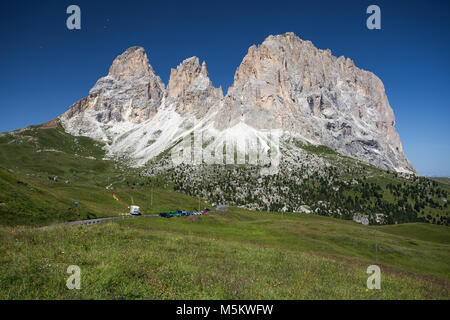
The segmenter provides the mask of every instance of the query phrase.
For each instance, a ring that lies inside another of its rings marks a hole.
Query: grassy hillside
[[[350,221],[304,214],[292,214],[258,213],[232,208],[228,212],[216,213],[196,219],[189,217],[166,219],[155,217],[119,221],[87,227],[55,227],[44,229],[31,229],[27,227],[0,227],[0,276],[0,299],[258,299],[450,299],[450,269],[449,232],[447,227],[419,224],[377,227],[378,261],[375,261],[374,228],[362,226]],[[366,290],[367,266],[378,264],[382,270],[381,290]],[[81,290],[69,290],[64,286],[68,277],[66,270],[69,265],[78,265],[81,269]]]
[[[419,177],[404,178],[395,173],[384,171],[351,158],[343,156],[324,146],[307,146],[296,142],[288,148],[301,148],[311,155],[323,159],[332,165],[314,173],[309,166],[296,168],[281,165],[279,175],[262,177],[258,174],[259,168],[229,166],[197,167],[182,167],[149,177],[143,173],[154,170],[154,162],[146,168],[138,169],[130,168],[123,163],[107,159],[102,144],[86,137],[75,137],[66,133],[61,126],[52,128],[35,126],[18,131],[0,135],[0,224],[13,225],[21,224],[32,225],[116,215],[127,211],[129,205],[135,203],[149,211],[150,189],[155,188],[170,195],[173,190],[218,203],[226,203],[260,210],[279,211],[298,211],[301,205],[320,215],[351,219],[355,213],[369,216],[371,223],[375,223],[375,213],[385,214],[385,223],[424,221],[448,226],[450,209],[448,205],[450,185]],[[75,200],[81,204],[79,208],[74,207]]]
[[[60,222],[116,216],[130,212],[128,207],[133,204],[139,205],[144,213],[157,213],[180,208],[191,210],[198,208],[198,200],[170,190],[170,189],[157,187],[156,182],[154,188],[143,188],[125,187],[118,189],[110,189],[78,183],[69,184],[36,178],[28,178],[20,174],[12,173],[0,167],[0,224],[7,225],[22,225],[37,226]],[[201,206],[203,207],[207,205],[202,199]],[[75,207],[75,202],[78,202],[78,207]]]
[[[450,233],[448,227],[440,226],[434,226],[429,224],[419,223],[410,223],[408,224],[391,225],[383,226],[379,227],[378,229],[386,233],[402,236],[407,238],[420,240],[425,241],[442,243],[450,246]]]
[[[120,167],[120,164],[104,159],[105,155],[102,144],[86,137],[75,137],[66,133],[62,127],[43,129],[38,126],[0,136],[0,166],[18,174],[28,175],[28,177],[52,180],[56,177],[59,182],[81,183],[96,186],[107,186],[112,183],[122,186],[125,175],[133,176],[138,175],[136,171],[128,168]]]
[[[251,211],[233,207],[222,213],[214,212],[210,216],[166,219],[157,217],[123,220],[87,227],[70,227],[56,226],[40,229],[34,227],[66,221],[120,215],[128,212],[129,204],[140,205],[144,214],[179,209],[193,210],[199,207],[198,198],[186,194],[224,203],[239,201],[244,192],[235,186],[243,186],[255,190],[250,170],[236,175],[217,170],[218,180],[213,179],[205,172],[195,180],[184,172],[172,171],[152,177],[145,176],[141,170],[131,169],[118,162],[106,159],[102,145],[90,139],[66,134],[61,127],[46,129],[33,127],[0,137],[0,299],[146,299],[259,299],[397,299],[402,298],[449,299],[450,269],[450,235],[448,227],[422,223],[366,227],[353,222],[319,215],[334,215],[336,208],[345,213],[351,204],[363,212],[380,208],[399,208],[397,214],[412,213],[430,217],[427,221],[445,224],[448,214],[446,199],[450,186],[420,178],[406,179],[339,155],[324,147],[304,147],[307,152],[327,159],[345,170],[343,176],[330,169],[329,176],[314,175],[303,181],[302,189],[294,183],[303,173],[292,173],[290,182],[270,180],[272,188],[266,194],[304,197],[313,203],[325,199],[331,205],[312,214]],[[82,290],[70,292],[65,286],[67,266],[80,265],[82,272]],[[382,290],[366,291],[367,266],[378,264],[382,270]],[[224,199],[207,194],[216,187],[220,183]],[[376,228],[378,244],[378,262],[375,258],[374,234]],[[327,177],[337,184],[337,189],[325,184]],[[271,210],[279,212],[281,203],[272,203]],[[294,186],[292,194],[283,191],[286,186]],[[202,199],[200,207],[211,206]],[[257,196],[245,201],[258,201]]]
[[[442,183],[449,184],[450,184],[450,178],[446,177],[434,177],[429,179],[434,180]]]
[[[116,162],[106,159],[101,144],[84,137],[75,137],[68,134],[60,127],[48,129],[32,128],[0,136],[0,225],[43,225],[49,223],[118,215],[128,212],[128,206],[132,204],[140,204],[145,212],[150,210],[151,188],[155,189],[154,197],[159,199],[170,198],[171,190],[163,191],[170,186],[163,177],[151,179],[140,176],[140,171],[126,167]],[[156,206],[152,208],[158,210],[164,207],[164,201]],[[79,202],[79,207],[75,208],[75,201]]]
[[[215,203],[227,203],[252,209],[277,212],[281,211],[302,212],[306,209],[317,214],[350,220],[356,215],[367,216],[371,224],[377,224],[376,214],[383,214],[381,224],[390,224],[412,222],[427,222],[448,226],[450,221],[450,185],[440,183],[423,177],[413,176],[403,177],[397,173],[384,171],[361,163],[353,159],[329,152],[314,152],[334,165],[315,171],[306,166],[294,170],[288,165],[281,165],[279,174],[263,176],[259,174],[260,167],[238,166],[198,166],[194,168],[179,166],[170,171],[172,181],[179,181],[174,186],[175,190],[194,196],[204,197]]]

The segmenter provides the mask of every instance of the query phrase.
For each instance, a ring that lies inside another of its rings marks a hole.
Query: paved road
[[[134,216],[130,215],[126,216],[111,217],[94,219],[86,220],[82,220],[63,223],[46,226],[45,226],[41,228],[46,228],[54,226],[71,226],[90,225],[97,224],[103,222],[116,220],[120,220],[134,218],[159,217],[158,216],[160,215],[156,214],[153,214],[149,215]]]

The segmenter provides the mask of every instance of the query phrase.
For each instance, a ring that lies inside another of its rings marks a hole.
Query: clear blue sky
[[[118,1],[82,0],[22,1],[0,1],[0,131],[7,131],[45,122],[60,115],[75,101],[86,96],[98,78],[106,74],[113,59],[129,47],[139,45],[145,48],[155,72],[167,83],[171,68],[176,67],[183,59],[195,55],[206,61],[211,78],[215,86],[222,85],[225,92],[232,83],[235,70],[251,45],[260,43],[269,35],[293,31],[303,39],[312,41],[318,48],[331,50],[334,55],[350,57],[358,67],[374,72],[384,82],[389,100],[397,119],[397,129],[402,140],[405,153],[419,173],[425,175],[450,176],[449,120],[450,116],[449,80],[450,74],[450,1],[334,1],[313,0],[277,1],[159,1]],[[66,27],[66,8],[72,4],[80,5],[82,15],[82,30],[70,32]],[[381,7],[382,30],[368,30],[365,25],[367,6],[375,3]]]

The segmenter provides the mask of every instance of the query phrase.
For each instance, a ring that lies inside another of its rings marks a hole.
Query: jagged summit
[[[142,165],[189,131],[186,126],[192,117],[203,123],[202,128],[212,137],[238,130],[240,136],[247,134],[257,135],[257,131],[271,129],[281,130],[286,137],[294,136],[309,143],[325,145],[345,155],[356,158],[381,168],[410,172],[414,170],[403,153],[400,139],[395,129],[395,116],[386,96],[383,84],[373,73],[357,68],[351,59],[333,56],[330,50],[320,50],[309,41],[302,40],[292,32],[269,36],[259,45],[251,46],[235,74],[233,84],[224,96],[221,88],[215,88],[211,82],[205,61],[201,64],[197,57],[188,58],[171,71],[169,83],[166,88],[149,63],[145,50],[141,47],[131,47],[114,60],[107,76],[101,78],[91,90],[89,96],[77,102],[60,117],[64,128],[71,134],[88,136],[109,142],[110,154],[126,150]],[[151,138],[146,133],[157,127],[162,133]],[[163,126],[157,122],[164,121],[168,127]]]
[[[145,51],[143,47],[136,46],[128,49],[114,60],[109,70],[109,76],[112,76],[119,80],[128,77],[139,77],[155,75],[153,70],[149,62]]]
[[[222,99],[223,97],[222,89],[213,86],[209,76],[205,62],[200,66],[198,57],[192,57],[183,61],[176,69],[172,69],[166,93],[168,99],[177,99],[177,106],[176,110],[181,114],[188,113],[194,113],[196,116],[201,117],[205,115],[213,105]]]
[[[114,60],[109,70],[108,75],[100,79],[89,92],[89,96],[77,102],[65,113],[60,117],[72,134],[83,135],[105,139],[105,133],[101,125],[125,122],[139,123],[148,119],[154,115],[161,103],[165,89],[160,77],[156,76],[148,60],[145,50],[141,47],[133,47],[128,49]]]
[[[386,96],[382,81],[372,73],[357,68],[351,59],[333,56],[330,50],[319,50],[309,41],[304,41],[291,32],[281,35],[267,37],[261,45],[250,47],[235,75],[235,80],[224,100],[224,105],[216,119],[215,126],[219,129],[230,127],[241,121],[258,129],[275,128],[297,135],[307,141],[328,146],[342,154],[358,158],[382,168],[403,171],[412,171],[413,167],[404,156],[400,139],[395,129],[395,118]]]

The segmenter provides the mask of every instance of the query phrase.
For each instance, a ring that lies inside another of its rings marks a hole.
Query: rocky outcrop
[[[395,129],[395,118],[385,93],[384,87],[380,79],[370,72],[358,69],[350,59],[342,57],[337,58],[332,55],[330,50],[319,50],[309,41],[304,41],[291,32],[277,36],[270,36],[259,46],[250,47],[247,54],[236,72],[233,85],[225,98],[223,107],[217,116],[215,126],[219,129],[230,127],[241,121],[259,129],[278,128],[288,133],[298,135],[307,141],[328,146],[345,155],[355,157],[384,169],[413,170],[412,166],[404,156],[400,139]]]
[[[89,123],[94,120],[102,124],[120,122],[129,122],[138,123],[147,120],[156,113],[164,94],[164,85],[161,80],[160,77],[156,76],[148,60],[145,50],[141,47],[132,47],[116,58],[110,67],[108,75],[98,80],[94,87],[89,91],[89,96],[76,102],[61,118],[66,121],[76,118],[79,120],[77,125],[70,127],[75,130],[79,129],[83,131],[83,118],[87,112],[89,118],[95,117],[84,122]]]
[[[381,168],[407,172],[414,170],[403,153],[400,138],[395,129],[395,118],[386,96],[383,84],[380,79],[370,72],[358,69],[350,59],[333,57],[330,50],[319,50],[309,41],[304,41],[291,32],[276,36],[269,36],[260,46],[251,46],[235,74],[233,85],[224,98],[221,88],[215,88],[212,84],[204,61],[201,66],[197,57],[186,59],[177,68],[172,70],[167,88],[155,74],[147,59],[144,49],[140,47],[132,47],[115,59],[106,77],[100,79],[85,98],[77,102],[60,117],[62,124],[69,133],[88,136],[109,141],[110,153],[125,149],[140,159],[141,164],[168,148],[193,126],[187,123],[200,121],[211,139],[225,133],[239,136],[244,142],[246,133],[257,137],[260,131],[275,129],[283,132],[284,137],[294,136],[310,143],[325,145],[345,155],[357,158]]]
[[[53,129],[57,128],[59,124],[59,120],[57,119],[53,119],[39,126],[38,129],[44,130],[49,129]]]
[[[181,114],[190,113],[201,119],[208,111],[211,107],[223,98],[222,88],[214,88],[210,80],[205,61],[200,67],[199,60],[196,56],[185,60],[175,69],[171,70],[170,78],[166,93],[169,103],[175,99],[177,104],[176,111]]]

